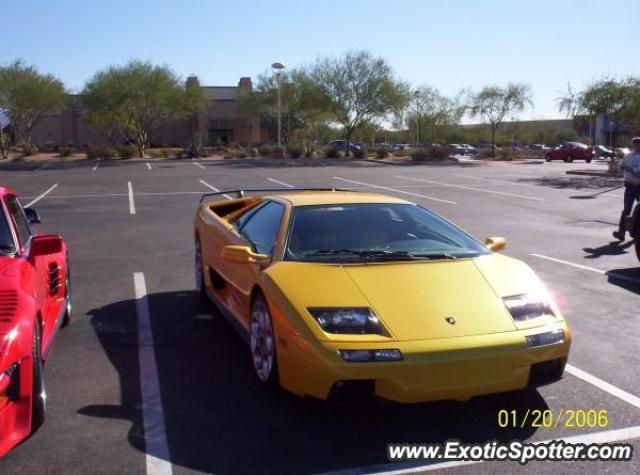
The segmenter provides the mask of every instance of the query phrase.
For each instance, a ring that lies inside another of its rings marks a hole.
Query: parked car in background
[[[584,160],[588,163],[590,163],[594,157],[594,152],[593,148],[584,144],[577,142],[565,142],[544,154],[546,161],[557,160],[562,160],[569,163],[575,160]]]
[[[536,151],[546,152],[552,150],[552,148],[543,144],[532,144],[528,146],[529,150]]]
[[[445,147],[447,147],[449,151],[452,155],[464,155],[465,153],[465,149],[462,145],[458,144],[449,144]]]
[[[476,155],[477,153],[477,149],[472,146],[468,144],[461,144],[461,148],[462,146],[464,150],[463,154],[466,155]]]
[[[630,153],[630,149],[626,147],[621,147],[623,148],[616,148],[614,153],[616,158],[622,159],[626,155]]]
[[[331,141],[328,145],[329,145],[340,151],[346,151],[347,149],[347,142],[348,141],[340,139],[342,140],[335,140]],[[350,143],[349,146],[349,150],[352,152],[359,150],[360,150],[360,146],[359,146],[354,143]]]
[[[595,155],[596,157],[609,158],[614,157],[614,151],[602,145],[596,145],[594,148]]]
[[[484,143],[480,143],[475,146],[475,149],[477,153],[490,152],[492,151],[492,149],[496,152],[498,152],[501,148],[495,145]]]

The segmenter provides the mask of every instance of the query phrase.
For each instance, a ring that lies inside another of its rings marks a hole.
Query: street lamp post
[[[281,84],[282,72],[285,67],[284,63],[276,62],[271,65],[271,67],[275,73],[277,85],[277,142],[278,148],[282,148],[281,118]]]

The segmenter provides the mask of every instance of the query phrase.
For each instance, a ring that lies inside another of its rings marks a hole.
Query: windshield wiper
[[[303,254],[305,257],[328,256],[353,256],[368,260],[411,260],[434,259],[457,259],[456,256],[446,253],[411,253],[407,251],[375,250],[338,249],[327,249],[323,250],[314,251]]]

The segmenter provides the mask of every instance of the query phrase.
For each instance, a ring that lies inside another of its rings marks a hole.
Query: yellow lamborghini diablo
[[[196,287],[202,296],[210,298],[249,343],[256,375],[262,383],[278,385],[298,395],[326,399],[379,397],[404,403],[448,399],[464,400],[474,396],[543,385],[561,379],[571,343],[570,329],[540,280],[525,263],[496,253],[505,247],[504,238],[489,238],[482,244],[446,220],[417,205],[398,198],[374,194],[330,189],[225,190],[238,198],[211,202],[224,192],[203,197],[194,220]]]

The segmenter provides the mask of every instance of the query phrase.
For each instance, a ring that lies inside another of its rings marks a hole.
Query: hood
[[[521,262],[496,254],[491,254],[480,258],[455,261],[428,261],[393,263],[372,263],[365,265],[340,265],[292,262],[279,262],[266,271],[299,313],[306,313],[307,307],[371,306],[394,338],[403,341],[467,336],[512,331],[517,328],[501,300],[502,296],[527,292],[532,278],[539,283],[531,270]],[[447,323],[447,317],[455,317],[455,324]]]

